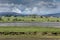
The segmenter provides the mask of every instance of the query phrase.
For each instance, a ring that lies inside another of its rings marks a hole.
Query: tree
[[[11,17],[13,15],[8,14],[4,15],[7,17]]]
[[[59,22],[59,20],[56,21]]]
[[[35,14],[31,14],[33,15],[29,15],[32,16],[34,18],[36,18],[37,15]]]
[[[1,16],[0,19],[1,20],[2,20]]]
[[[42,18],[43,18],[43,16],[39,16]]]

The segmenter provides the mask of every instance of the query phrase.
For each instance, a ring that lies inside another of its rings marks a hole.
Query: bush
[[[1,16],[0,18],[0,22],[2,20]]]
[[[59,22],[59,20],[56,21]]]
[[[36,21],[32,19],[31,21]]]

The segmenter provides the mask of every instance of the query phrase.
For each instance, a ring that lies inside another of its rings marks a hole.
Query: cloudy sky
[[[43,15],[47,14],[60,13],[60,0],[0,0],[0,12],[14,12],[24,14],[32,14]],[[6,11],[6,9],[7,9],[7,10]]]

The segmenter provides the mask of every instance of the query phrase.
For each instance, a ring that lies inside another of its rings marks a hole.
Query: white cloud
[[[37,9],[39,8],[35,7],[32,9],[32,13],[35,14],[37,14],[39,10]]]
[[[19,8],[14,7],[12,10],[13,11],[11,12],[22,13],[21,10],[17,9]]]

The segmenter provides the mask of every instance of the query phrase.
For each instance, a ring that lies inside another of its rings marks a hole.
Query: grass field
[[[15,38],[20,39],[18,38],[23,39],[21,38],[26,39],[26,38],[29,39],[29,38],[32,39],[33,38],[37,40],[37,39],[44,38],[60,38],[60,28],[55,28],[49,27],[51,28],[45,27],[32,27],[34,26],[28,27],[10,27],[6,26],[8,27],[0,27],[0,38]]]
[[[36,27],[30,26],[32,27],[0,27],[0,32],[36,32],[34,31],[39,32],[60,32],[60,28],[56,28],[50,27],[51,28],[47,27]]]
[[[40,17],[26,17],[28,16],[24,17],[16,17],[12,16],[10,17],[6,17],[2,16],[4,17],[0,17],[0,22],[60,22],[60,18],[54,17],[46,17],[48,18],[44,17],[42,18]]]

